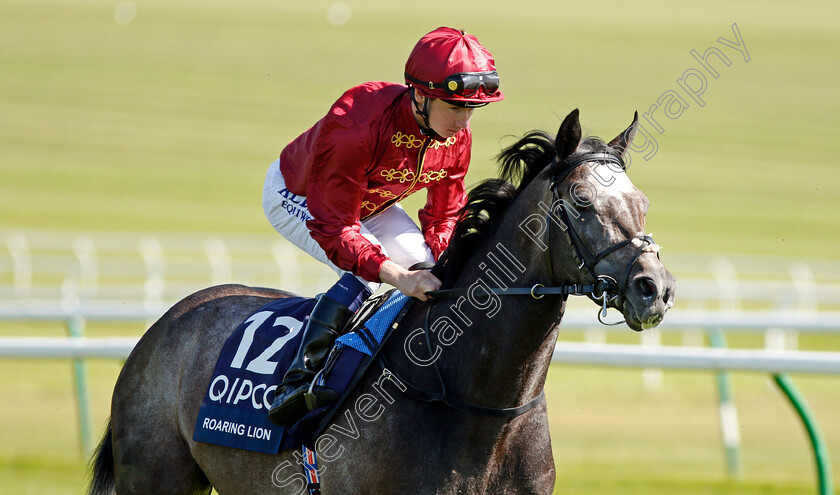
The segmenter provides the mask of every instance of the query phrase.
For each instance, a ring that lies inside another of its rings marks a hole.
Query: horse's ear
[[[638,125],[638,113],[636,110],[633,121],[629,127],[613,140],[609,142],[609,146],[617,150],[622,158],[625,154],[627,149],[634,138],[635,137]]]
[[[581,139],[581,130],[579,122],[579,109],[574,109],[564,120],[561,125],[555,140],[555,148],[557,152],[557,157],[561,160],[572,154],[577,148]]]

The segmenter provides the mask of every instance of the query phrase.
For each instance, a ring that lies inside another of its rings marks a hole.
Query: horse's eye
[[[592,199],[584,196],[576,196],[578,197],[572,196],[572,203],[575,207],[575,209],[580,210],[587,210],[592,207]]]

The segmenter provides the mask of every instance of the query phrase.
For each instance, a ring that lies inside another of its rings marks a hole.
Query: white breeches
[[[263,208],[268,219],[274,228],[286,239],[317,260],[327,265],[341,275],[345,272],[330,261],[321,247],[311,236],[305,221],[312,218],[305,204],[306,197],[295,195],[288,191],[277,160],[269,167],[266,177],[263,194]],[[361,222],[361,232],[364,237],[383,248],[384,252],[392,261],[405,268],[420,262],[434,262],[434,257],[419,228],[399,204],[395,204],[382,212]],[[358,278],[374,292],[380,285]]]

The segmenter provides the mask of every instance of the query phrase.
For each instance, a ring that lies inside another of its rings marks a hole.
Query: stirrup
[[[289,426],[293,424],[310,412],[320,407],[323,407],[336,402],[339,397],[339,393],[330,388],[322,386],[314,385],[314,380],[312,384],[303,383],[290,393],[284,396],[282,402],[273,404],[268,414],[270,420],[275,423],[281,425]]]
[[[320,385],[316,385],[322,377],[324,372],[324,368],[320,369],[311,381],[307,390],[304,394],[304,398],[308,409],[312,411],[318,408],[331,404],[337,400],[339,394],[333,389]]]

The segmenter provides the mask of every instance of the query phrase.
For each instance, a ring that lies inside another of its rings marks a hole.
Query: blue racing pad
[[[301,331],[305,319],[314,306],[316,299],[293,297],[276,300],[261,308],[240,325],[226,341],[220,353],[208,388],[198,414],[193,439],[197,441],[271,454],[277,454],[282,439],[283,427],[276,425],[269,420],[267,414],[273,400],[276,387],[281,381],[293,358],[302,338]]]
[[[339,350],[343,347],[351,347],[371,357],[374,350],[368,346],[378,347],[381,343],[387,332],[388,328],[405,305],[409,298],[398,291],[394,291],[386,303],[381,306],[373,316],[368,319],[363,326],[338,338],[336,342],[336,346]],[[363,333],[368,336],[367,343],[362,335]]]

